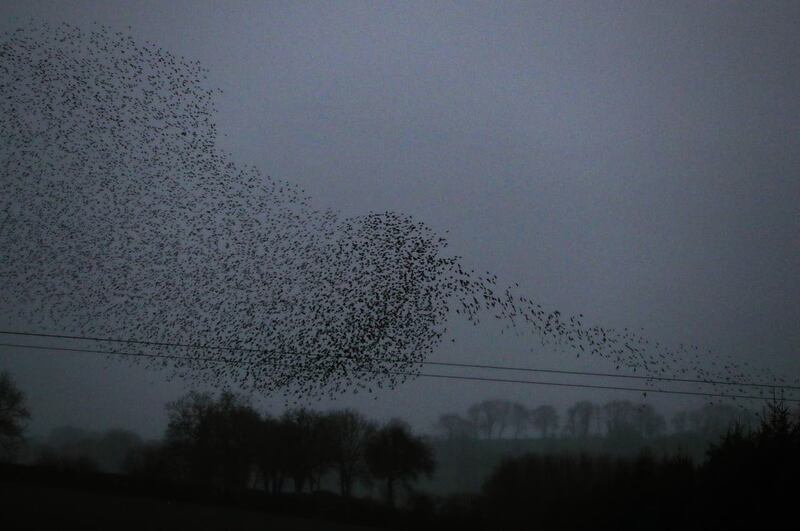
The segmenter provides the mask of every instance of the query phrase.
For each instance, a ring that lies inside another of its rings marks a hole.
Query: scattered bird
[[[319,209],[299,187],[236,163],[218,147],[215,98],[221,91],[207,86],[207,69],[150,43],[141,45],[131,37],[99,25],[92,29],[35,23],[0,37],[0,213],[0,287],[4,296],[2,311],[29,325],[86,335],[208,346],[183,350],[183,359],[140,358],[142,363],[220,386],[232,381],[266,393],[282,392],[295,399],[395,387],[419,372],[422,362],[443,341],[449,319],[465,319],[478,326],[482,314],[490,314],[516,333],[537,335],[543,342],[606,359],[617,367],[657,376],[692,373],[702,379],[751,379],[754,375],[731,362],[702,357],[683,345],[672,351],[632,331],[583,325],[583,314],[566,318],[557,310],[547,311],[530,296],[517,294],[519,287],[497,288],[497,275],[465,270],[462,258],[446,254],[447,240],[413,217],[397,212],[373,212],[349,218],[332,209]],[[142,352],[174,351],[179,347],[146,345]]]

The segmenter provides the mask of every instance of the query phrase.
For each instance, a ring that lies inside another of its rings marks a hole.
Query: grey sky
[[[692,343],[797,377],[800,372],[800,59],[800,5],[793,3],[567,2],[497,3],[33,2],[25,0],[0,6],[0,30],[14,29],[32,17],[87,27],[96,21],[204,64],[210,71],[210,83],[225,90],[218,102],[222,146],[241,164],[257,165],[264,173],[302,185],[318,205],[354,214],[390,209],[411,213],[448,236],[452,247],[473,268],[493,271],[549,306],[603,325],[638,328],[661,342]],[[32,400],[36,428],[66,421],[98,428],[114,423],[158,434],[163,423],[162,404],[184,388],[164,382],[162,375],[91,360],[2,351],[0,362],[12,370]],[[404,415],[425,428],[440,412],[463,409],[473,400],[503,394],[532,404],[611,396],[580,392],[420,380],[368,401],[347,397],[335,405],[355,405],[377,416]],[[537,350],[488,328],[462,331],[457,346],[443,345],[436,359],[504,361],[534,366],[609,369],[601,363]]]

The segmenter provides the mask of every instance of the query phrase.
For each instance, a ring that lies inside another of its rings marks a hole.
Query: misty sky
[[[210,84],[224,90],[217,103],[222,146],[239,164],[258,166],[264,174],[300,184],[320,207],[339,209],[349,215],[388,210],[408,212],[448,236],[452,248],[472,268],[493,271],[548,306],[604,326],[644,328],[647,336],[668,343],[692,343],[795,378],[800,372],[800,3],[664,2],[389,3],[369,2],[34,2],[27,0],[0,5],[0,31],[15,29],[30,19],[70,23],[89,30],[95,21],[201,63],[210,70]],[[166,382],[164,375],[86,356],[0,350],[0,368],[9,368],[31,400],[34,433],[65,422],[96,429],[117,425],[157,437],[164,426],[163,404],[185,392],[186,382]],[[375,417],[405,416],[425,430],[441,412],[463,410],[473,401],[501,395],[535,405],[546,401],[562,406],[579,399],[642,398],[636,395],[422,379],[372,398],[347,396],[334,403],[311,403],[316,407],[355,406]],[[501,334],[490,326],[474,329],[458,329],[459,342],[441,346],[434,359],[609,370],[605,363],[553,352]],[[660,403],[665,409],[697,402],[671,398]],[[266,400],[263,406],[279,413],[281,400]]]

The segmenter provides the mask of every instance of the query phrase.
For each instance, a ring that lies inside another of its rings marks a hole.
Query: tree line
[[[349,498],[358,483],[372,487],[373,482],[380,482],[387,504],[394,505],[397,485],[408,486],[420,476],[433,474],[435,466],[432,450],[424,438],[413,434],[409,426],[400,420],[393,420],[381,426],[356,411],[347,409],[323,413],[303,408],[289,410],[277,417],[259,414],[242,396],[224,391],[216,398],[206,393],[193,392],[167,405],[168,425],[162,442],[140,448],[128,456],[125,468],[129,473],[227,489],[261,488],[275,495],[291,489],[296,493],[320,490],[323,476],[336,476],[340,494]]]
[[[398,418],[381,425],[350,409],[320,412],[304,408],[291,409],[278,416],[260,413],[241,395],[225,391],[216,396],[208,393],[191,392],[167,405],[168,422],[162,441],[146,442],[130,431],[114,429],[101,434],[70,427],[58,428],[44,441],[28,449],[28,462],[56,469],[126,473],[158,480],[206,486],[230,491],[257,488],[273,494],[311,492],[321,490],[323,477],[335,478],[341,496],[352,497],[355,486],[362,485],[370,489],[378,483],[388,505],[394,506],[398,488],[409,490],[418,478],[432,475],[435,469],[433,450],[425,437],[415,435],[408,424]],[[17,388],[6,371],[0,377],[0,461],[17,461],[25,445],[24,426],[30,414],[25,405],[24,393]]]
[[[23,445],[25,424],[30,417],[30,412],[27,408],[25,394],[16,385],[8,371],[1,371],[0,376],[0,460],[11,460],[15,458]]]
[[[779,400],[767,404],[751,428],[734,422],[721,437],[707,447],[705,461],[698,465],[683,455],[662,455],[646,450],[633,457],[617,458],[608,455],[531,453],[508,459],[495,468],[471,504],[461,506],[454,512],[466,520],[481,518],[499,527],[521,522],[535,522],[542,529],[565,529],[607,528],[624,529],[720,529],[724,527],[740,528],[744,525],[761,528],[776,524],[785,525],[796,518],[793,504],[800,480],[800,416]]]
[[[488,399],[473,404],[466,410],[466,414],[448,413],[439,416],[436,425],[437,431],[447,440],[476,438],[489,439],[518,438],[535,434],[542,438],[558,436],[580,438],[599,436],[614,438],[630,437],[651,438],[665,435],[669,430],[666,419],[649,403],[638,404],[627,400],[613,400],[601,405],[585,400],[577,402],[568,408],[563,416],[551,404],[528,407],[519,402],[502,399]],[[755,420],[755,414],[742,408],[722,403],[708,403],[695,410],[680,410],[671,419],[672,433],[679,434],[693,432],[708,437],[714,437],[724,434],[728,428],[734,425],[752,426]]]
[[[406,491],[404,507],[421,522],[438,524],[440,528],[506,528],[519,523],[562,529],[606,526],[621,529],[662,528],[718,528],[746,523],[754,526],[791,517],[800,473],[800,417],[779,400],[768,403],[755,422],[741,410],[714,403],[673,416],[673,430],[724,431],[706,449],[706,459],[699,464],[680,454],[660,454],[647,449],[632,457],[580,452],[529,452],[507,457],[495,465],[476,492],[433,496],[410,491],[415,480],[433,473],[435,466],[430,441],[415,434],[399,419],[381,425],[352,410],[320,412],[299,408],[275,416],[260,414],[241,396],[223,391],[219,396],[193,392],[167,405],[168,423],[162,442],[144,443],[133,434],[116,429],[97,435],[73,429],[57,429],[40,449],[38,464],[50,467],[64,463],[64,448],[76,460],[82,451],[106,456],[109,463],[123,455],[121,469],[130,475],[174,485],[202,485],[216,491],[251,496],[259,490],[274,496],[290,490],[299,493],[321,490],[324,477],[335,478],[342,500],[353,501],[356,485],[379,485],[388,506],[393,508],[400,488]],[[643,433],[659,433],[651,428],[654,412],[616,400],[599,407],[584,401],[569,407],[563,425],[555,421],[547,433],[578,437],[597,433],[597,412],[601,410],[606,438],[616,430],[634,428]],[[448,417],[449,429],[465,427],[465,432],[477,439],[521,437],[524,431],[513,423],[513,415],[521,416],[524,408],[485,400],[470,407],[466,417]],[[20,448],[25,420],[30,417],[22,394],[5,373],[0,378],[0,448]],[[508,416],[487,420],[488,413],[507,408]],[[535,427],[532,412],[545,410],[538,406],[527,411],[530,425]]]

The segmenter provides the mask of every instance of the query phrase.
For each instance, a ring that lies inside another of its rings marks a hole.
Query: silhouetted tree
[[[81,444],[84,441],[96,437],[98,433],[81,428],[69,425],[64,425],[52,429],[46,438],[46,445],[59,449],[68,448]]]
[[[749,429],[743,424],[735,423],[717,444],[713,444],[708,451],[708,458],[704,467],[706,487],[710,495],[709,523],[708,528],[725,525],[746,523],[767,526],[788,521],[794,517],[798,477],[800,477],[800,425],[792,420],[788,407],[782,401],[773,401],[767,405],[759,426],[755,429]],[[735,512],[727,511],[731,507],[737,507]]]
[[[286,470],[288,475],[293,480],[295,492],[302,492],[307,484],[311,491],[318,488],[321,477],[325,471],[333,465],[334,457],[330,424],[324,416],[316,412],[306,409],[298,409],[285,413],[281,419],[284,426],[284,436],[287,442]]]
[[[514,430],[514,438],[518,438],[527,431],[531,421],[530,412],[525,406],[517,402],[511,402],[509,409],[509,421]]]
[[[559,418],[558,413],[554,407],[549,405],[543,405],[534,409],[531,413],[531,421],[533,425],[541,434],[543,438],[547,437],[558,429],[559,423]]]
[[[127,474],[160,480],[181,480],[186,478],[180,462],[181,457],[175,454],[173,449],[161,443],[149,442],[137,447],[132,448],[124,459],[122,469]]]
[[[276,494],[282,492],[285,480],[289,474],[290,460],[293,450],[292,446],[295,442],[292,436],[292,429],[285,420],[265,417],[262,421],[256,453],[256,462],[261,474],[265,490]]]
[[[448,413],[440,416],[436,424],[436,429],[443,433],[446,439],[451,441],[453,440],[474,438],[477,434],[477,429],[473,422],[455,413]]]
[[[91,473],[98,471],[98,466],[94,459],[87,455],[83,454],[76,454],[72,455],[55,450],[54,448],[45,446],[39,449],[34,461],[37,466],[50,468],[54,470],[84,473]]]
[[[617,400],[609,402],[604,406],[604,410],[606,421],[607,432],[611,435],[618,433],[626,433],[632,431],[636,431],[634,423],[636,412],[636,406],[628,400]]]
[[[142,439],[135,433],[131,431],[123,429],[112,429],[105,432],[99,439],[96,448],[96,454],[98,463],[102,470],[112,472],[121,472],[126,455],[134,449],[143,445]]]
[[[588,401],[579,401],[567,410],[567,416],[564,429],[567,434],[573,437],[579,437],[583,438],[588,437],[595,411],[595,407],[593,403]]]
[[[192,392],[167,406],[169,420],[165,440],[174,455],[180,459],[184,467],[185,479],[230,488],[241,488],[247,486],[253,469],[261,424],[260,415],[241,397],[229,392],[223,392],[216,401],[209,394]]]
[[[414,480],[421,474],[431,475],[435,468],[432,449],[423,439],[413,436],[406,424],[402,422],[394,421],[373,433],[366,446],[365,457],[370,472],[375,478],[386,481],[386,499],[389,506],[394,506],[395,500],[395,485],[398,480],[404,483]]]
[[[496,416],[498,429],[497,436],[498,438],[502,438],[505,431],[511,421],[512,402],[506,400],[499,399],[490,401],[490,404],[494,409]]]
[[[607,432],[603,444],[603,449],[612,455],[628,455],[633,454],[642,447],[643,437],[636,422],[637,416],[637,405],[627,400],[617,400],[606,403],[603,408],[606,421]]]
[[[496,400],[486,400],[471,406],[467,412],[469,420],[475,425],[478,430],[484,434],[486,438],[491,439],[495,432],[495,427],[497,427],[497,436],[501,438],[508,423],[511,409],[511,403],[506,400],[494,399]]]
[[[685,410],[681,410],[674,414],[671,420],[672,427],[675,433],[683,433],[688,431],[689,425],[689,412]]]
[[[4,371],[0,373],[0,460],[16,460],[17,453],[24,441],[23,435],[26,421],[31,417],[26,405],[25,395],[16,385],[9,372]]]
[[[518,523],[525,521],[529,526],[532,518],[536,519],[537,527],[546,528],[558,528],[553,524],[556,519],[564,521],[565,508],[574,503],[586,503],[587,495],[597,483],[597,477],[609,475],[605,470],[612,465],[608,460],[600,457],[592,458],[585,456],[528,454],[506,460],[497,467],[482,486],[490,516],[503,524]]]
[[[642,404],[636,408],[633,420],[635,426],[638,432],[644,437],[655,437],[663,434],[666,429],[666,422],[663,417],[656,411],[652,405],[648,404]]]
[[[376,429],[375,424],[369,421],[361,414],[352,410],[344,410],[330,413],[327,417],[329,422],[333,462],[339,476],[341,494],[348,497],[351,495],[354,482],[360,478],[365,477],[368,472],[365,456],[367,443]]]
[[[554,455],[528,454],[507,459],[494,469],[483,485],[483,512],[492,524],[490,528],[505,529],[530,528],[533,521],[537,529],[651,529],[682,529],[687,519],[685,507],[692,499],[691,492],[694,470],[688,461],[674,458],[658,460],[650,454],[643,454],[633,459],[614,459],[608,456],[583,454],[579,455],[562,454]]]
[[[76,462],[81,459],[94,463],[97,470],[104,472],[121,472],[128,456],[133,453],[135,449],[143,444],[139,436],[130,431],[121,429],[112,429],[102,433],[93,432],[70,426],[64,426],[52,430],[46,441],[45,446],[40,449],[40,454],[49,454],[60,457],[67,461],[71,460]]]
[[[604,425],[605,416],[603,406],[599,404],[595,404],[593,413],[595,428],[595,433],[600,434],[604,433],[605,423]]]
[[[710,403],[697,410],[690,412],[688,418],[690,427],[698,433],[708,438],[718,438],[725,434],[737,424],[744,428],[752,426],[754,422],[754,415],[750,411],[725,403]]]

